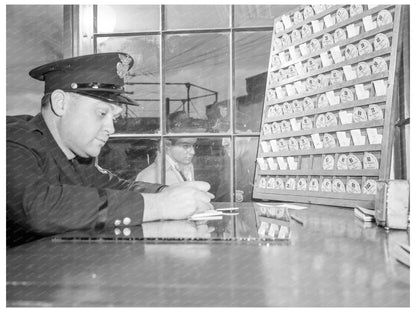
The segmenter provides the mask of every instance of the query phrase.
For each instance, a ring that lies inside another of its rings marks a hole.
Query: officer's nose
[[[113,134],[115,132],[114,123],[112,116],[109,114],[105,119],[105,123],[103,128],[108,134],[109,135]]]

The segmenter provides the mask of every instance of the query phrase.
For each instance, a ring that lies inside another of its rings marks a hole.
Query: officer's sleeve
[[[139,192],[105,188],[87,187],[75,185],[57,184],[50,184],[43,171],[40,157],[34,152],[27,148],[17,144],[7,143],[7,217],[22,225],[38,233],[57,233],[70,230],[89,228],[95,226],[98,221],[113,224],[116,219],[122,220],[127,217],[135,224],[141,223],[143,218],[144,201],[142,196]],[[101,210],[106,212],[105,219],[100,221],[98,217]]]

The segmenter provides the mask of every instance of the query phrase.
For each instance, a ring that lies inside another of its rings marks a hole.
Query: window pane
[[[236,107],[236,125],[235,127],[237,132],[245,132],[249,131],[256,132],[260,132],[260,127],[267,76],[267,68],[269,60],[270,48],[272,37],[272,31],[262,31],[260,32],[244,32],[235,34],[235,85]]]
[[[135,179],[138,173],[152,163],[156,157],[159,146],[160,139],[121,138],[111,138],[102,149],[98,159],[98,163],[101,167],[114,173],[118,176],[125,179]]]
[[[101,37],[97,38],[97,49],[98,53],[120,51],[128,53],[134,58],[134,64],[127,79],[125,89],[129,92],[133,92],[129,96],[141,106],[137,107],[131,105],[126,106],[121,118],[116,122],[116,133],[155,133],[159,132],[160,93],[159,82],[160,77],[159,72],[159,62],[160,36],[134,36],[130,37]]]
[[[201,126],[205,123],[206,130],[213,132],[226,132],[229,128],[229,116],[228,112],[229,102],[229,34],[199,34],[197,35],[170,35],[166,37],[166,85],[165,89],[167,114],[171,114],[178,111],[185,111],[188,116],[199,122]]]
[[[257,152],[258,142],[258,137],[239,137],[235,139],[235,184],[235,201],[251,201],[252,197],[253,185],[255,169],[255,164]]]
[[[63,5],[7,5],[6,9],[7,51],[6,55],[7,65],[6,67],[7,71],[7,115],[29,114],[34,115],[40,112],[41,102],[44,89],[44,84],[30,77],[28,74],[30,70],[38,66],[64,58],[63,57],[63,46],[64,42],[63,31]]]
[[[229,5],[168,5],[165,7],[166,17],[166,29],[170,29],[209,28],[223,28],[229,26]]]
[[[295,9],[299,5],[235,5],[235,27],[258,26],[273,26],[273,19],[284,14],[291,10]]]
[[[144,31],[159,30],[160,20],[160,9],[158,5],[97,5],[97,29],[98,33],[106,33],[133,32]]]
[[[202,180],[210,183],[211,187],[210,192],[215,195],[215,199],[212,201],[230,201],[230,170],[225,170],[230,164],[229,158],[224,148],[224,142],[227,142],[228,138],[199,138],[196,145],[194,158],[193,162],[195,170],[195,180]]]

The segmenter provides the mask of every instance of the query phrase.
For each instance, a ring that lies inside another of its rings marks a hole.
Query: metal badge
[[[351,153],[347,156],[347,168],[350,170],[358,170],[362,169],[362,165],[361,162],[357,156]]]
[[[332,191],[335,192],[344,192],[345,194],[345,190],[346,191],[344,182],[339,179],[334,179],[333,182]]]
[[[358,50],[356,46],[351,44],[348,44],[345,49],[344,54],[345,58],[348,60],[354,58],[358,56]]]
[[[345,8],[341,8],[337,10],[336,15],[336,19],[337,23],[339,23],[343,21],[344,21],[349,18],[349,16],[348,12]]]
[[[325,47],[329,46],[330,45],[334,44],[334,39],[331,34],[327,33],[323,35],[322,42],[322,46]]]
[[[299,144],[296,138],[292,137],[289,140],[289,150],[293,151],[294,149],[295,151],[299,150]]]
[[[321,190],[323,192],[331,192],[332,190],[332,183],[330,179],[326,178],[322,181]]]
[[[302,129],[305,130],[309,130],[313,128],[312,119],[309,117],[305,116],[302,118],[301,125]]]
[[[352,17],[359,14],[363,13],[363,9],[364,10],[362,5],[357,5],[354,4],[350,5],[350,16]]]
[[[367,152],[364,153],[363,161],[363,165],[364,169],[379,169],[379,163],[377,158],[374,154]]]
[[[303,103],[301,101],[295,100],[294,100],[292,104],[294,114],[295,113],[299,113],[303,112]]]
[[[293,43],[297,42],[302,39],[301,32],[297,29],[296,29],[292,31],[291,35],[291,39]]]
[[[336,147],[336,144],[335,139],[332,134],[325,133],[323,137],[323,142],[324,148],[332,148]]]
[[[297,186],[297,190],[302,191],[306,191],[307,189],[307,183],[305,178],[300,178],[298,181]]]
[[[320,96],[319,94],[318,101],[318,108],[328,107],[329,106],[329,102],[327,97],[326,94],[321,94]]]
[[[294,20],[294,22],[296,25],[302,22],[304,18],[303,14],[299,11],[296,11],[293,16]]]
[[[317,179],[316,178],[312,178],[309,183],[309,191],[319,191],[319,183]]]
[[[321,44],[319,40],[317,39],[312,39],[310,42],[310,47],[311,53],[313,53],[321,49]]]
[[[342,155],[339,155],[337,162],[337,169],[340,170],[346,170],[348,169],[347,164],[347,156],[344,154],[340,154]]]
[[[323,169],[326,170],[333,170],[334,168],[335,161],[333,156],[331,155],[327,155],[324,157],[323,164]]]
[[[374,47],[376,51],[380,50],[381,49],[387,48],[390,46],[390,42],[388,36],[383,33],[380,33],[376,35],[374,39]]]
[[[371,104],[373,105],[369,105],[368,112],[368,120],[382,120],[383,118],[383,112],[379,105],[375,104]]]
[[[343,103],[350,102],[354,100],[354,94],[352,90],[348,88],[342,88],[340,92],[340,99],[341,103]]]
[[[299,146],[301,150],[307,150],[311,148],[311,143],[309,138],[304,136],[301,136],[299,140]]]
[[[312,99],[309,97],[305,97],[303,101],[303,103],[304,111],[307,112],[312,110],[316,107],[314,107],[314,103]]]
[[[393,22],[392,14],[387,10],[381,10],[378,14],[376,19],[378,27],[389,24]]]
[[[310,36],[312,33],[312,29],[310,25],[308,24],[304,24],[301,29],[301,34],[303,38]]]
[[[334,42],[337,43],[341,41],[343,41],[347,39],[347,35],[345,30],[341,28],[339,28],[335,30],[334,35]]]
[[[353,193],[357,194],[361,193],[361,187],[358,181],[354,179],[348,179],[347,184],[347,185],[346,189],[348,193]]]
[[[360,56],[366,54],[373,52],[373,50],[372,46],[368,40],[364,39],[360,41],[358,45],[358,53]]]
[[[364,109],[360,107],[355,107],[353,110],[353,120],[355,123],[364,122],[368,120],[367,117],[367,115]]]
[[[377,182],[375,180],[369,179],[364,183],[363,189],[363,193],[365,194],[374,195],[377,193]]]
[[[357,66],[357,77],[359,78],[372,75],[371,74],[371,70],[369,65],[365,62],[359,62]]]
[[[311,6],[306,6],[304,9],[303,13],[304,17],[305,20],[313,16],[314,14],[314,12]]]
[[[385,58],[380,57],[375,57],[371,66],[372,72],[373,74],[380,73],[386,71],[388,71],[388,67],[387,62],[383,59]]]

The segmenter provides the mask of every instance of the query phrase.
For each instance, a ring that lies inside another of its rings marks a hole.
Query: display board
[[[393,105],[401,6],[387,5],[305,5],[275,19],[261,129],[260,141],[258,149],[253,197],[257,199],[315,203],[351,207],[357,204],[370,205],[374,202],[377,190],[377,181],[388,179],[390,172],[394,110]]]

